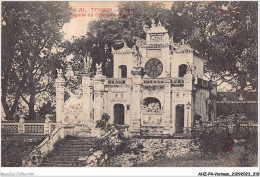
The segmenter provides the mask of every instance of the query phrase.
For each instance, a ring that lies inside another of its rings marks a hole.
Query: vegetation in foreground
[[[21,167],[22,163],[22,157],[27,155],[38,145],[43,141],[44,137],[45,136],[27,136],[19,135],[9,136],[5,135],[4,137],[2,134],[1,141],[1,166],[4,167]]]
[[[217,155],[201,155],[199,152],[195,152],[187,155],[171,158],[159,158],[159,159],[136,165],[136,167],[254,167],[258,166],[257,159],[257,154],[247,156],[243,156],[244,152],[244,148],[239,145],[237,145],[233,147],[235,149],[233,153],[230,152]]]

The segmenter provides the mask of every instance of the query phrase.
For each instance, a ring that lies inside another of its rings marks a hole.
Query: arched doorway
[[[124,105],[122,104],[115,104],[114,107],[114,124],[120,125],[124,125],[124,115],[125,117],[124,110]]]
[[[178,104],[176,107],[176,112],[175,127],[175,132],[178,133],[183,133],[184,121],[184,105],[182,104]]]
[[[119,78],[127,78],[127,66],[125,65],[120,65],[119,68]]]
[[[183,64],[179,66],[179,77],[184,77],[185,73],[186,75],[187,69],[187,65],[185,64]]]

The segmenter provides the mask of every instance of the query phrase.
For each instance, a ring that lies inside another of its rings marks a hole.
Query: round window
[[[151,59],[147,61],[145,65],[146,74],[150,77],[155,78],[159,76],[162,72],[163,70],[163,66],[161,61],[157,59]]]

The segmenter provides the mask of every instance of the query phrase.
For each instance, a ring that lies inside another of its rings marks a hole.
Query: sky
[[[119,3],[118,1],[103,1],[105,2],[99,1],[100,2],[94,1],[83,2],[77,1],[72,1],[74,2],[70,2],[70,5],[74,11],[71,12],[71,16],[73,16],[71,20],[63,26],[64,36],[65,40],[69,40],[71,41],[73,36],[78,37],[79,37],[87,33],[88,25],[88,23],[94,20],[98,20],[97,14],[99,14],[102,7],[103,8],[111,8],[115,14],[116,13],[117,13],[118,8],[117,7]],[[171,8],[173,1],[169,2],[161,2],[164,3],[166,8]],[[86,16],[74,17],[79,14],[86,14]],[[93,17],[88,16],[89,14],[93,14]]]

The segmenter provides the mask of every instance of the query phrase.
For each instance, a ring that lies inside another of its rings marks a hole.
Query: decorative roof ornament
[[[238,101],[241,102],[243,102],[245,100],[241,93],[240,94],[239,98],[238,96]]]
[[[143,44],[139,47],[144,48],[160,48],[167,47],[170,45],[168,44],[157,44],[159,43],[151,44],[145,44],[147,43]]]
[[[93,64],[92,59],[92,57],[88,56],[86,58],[86,62],[84,59],[84,68],[88,74],[89,73],[90,73],[92,62]]]
[[[125,41],[124,44],[124,45],[121,49],[115,50],[114,50],[112,46],[112,53],[115,54],[129,54],[133,52],[133,49],[129,48],[126,43]]]
[[[149,26],[146,24],[143,25],[143,30],[145,31],[149,30]]]
[[[188,74],[192,74],[193,68],[193,63],[187,62],[187,74],[190,73]]]
[[[176,53],[193,53],[193,49],[189,46],[191,45],[185,44],[184,38],[183,40],[182,38],[181,43],[173,43],[173,51],[171,52]]]
[[[98,64],[97,62],[96,64],[96,72],[99,76],[101,74],[102,76],[102,63]]]
[[[185,40],[183,39],[181,39],[181,45],[185,45]]]
[[[115,50],[111,45],[111,52],[114,53],[115,51]]]
[[[152,22],[150,30],[149,28],[145,30],[143,30],[147,33],[167,33],[168,31],[164,28],[166,27],[162,26],[161,22],[159,21],[156,27],[155,22],[153,18],[151,21]]]
[[[132,48],[135,55],[137,52],[137,48],[135,44]]]
[[[57,77],[58,79],[62,79],[62,73],[63,75],[62,69],[57,69],[57,73],[58,73]]]
[[[153,18],[151,21],[152,25],[150,26],[155,27],[155,20]]]
[[[174,43],[173,36],[171,36],[169,40],[171,45],[175,44]]]
[[[158,26],[162,26],[161,22],[160,21],[159,19]]]
[[[69,78],[70,79],[74,77],[74,73],[72,69],[72,67],[70,63],[68,63],[68,65],[66,69],[66,78]]]
[[[104,47],[105,53],[109,52],[108,51],[108,45],[106,43]]]
[[[135,61],[134,60],[135,66],[134,67],[135,69],[139,69],[141,66],[142,60],[142,56],[140,52],[140,50],[139,52],[134,44],[133,48]]]

